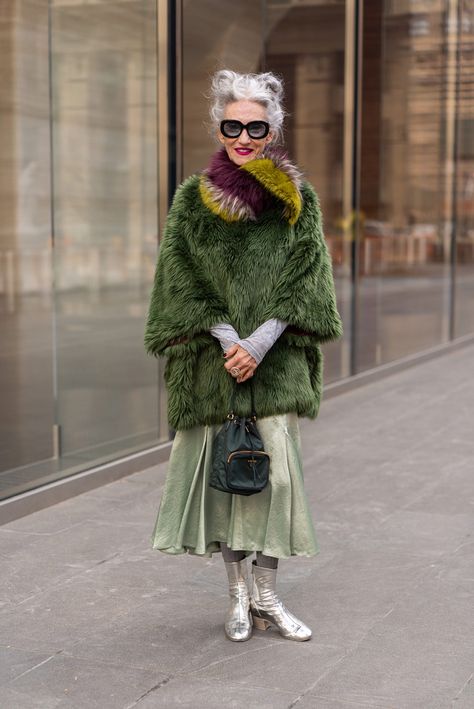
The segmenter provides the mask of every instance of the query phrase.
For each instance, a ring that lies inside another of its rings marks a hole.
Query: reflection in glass
[[[156,252],[157,224],[156,89],[156,3],[138,1],[120,5],[107,2],[70,8],[57,1],[52,16],[52,54],[54,214],[55,245],[58,418],[61,428],[61,455],[93,461],[140,448],[157,441],[157,368],[155,362],[145,356],[143,345],[143,330]]]
[[[364,72],[362,102],[361,184],[361,228],[359,250],[359,296],[357,324],[357,363],[361,370],[420,351],[447,340],[449,336],[449,257],[451,215],[449,197],[452,186],[449,173],[450,127],[453,120],[453,107],[448,100],[453,90],[453,78],[450,72],[446,16],[448,2],[431,3],[431,13],[426,13],[426,2],[413,0],[408,13],[404,5],[388,2],[373,4],[364,19]]]
[[[53,439],[54,410],[53,393],[53,322],[51,244],[48,72],[48,39],[47,6],[46,2],[31,5],[29,12],[19,15],[16,3],[2,4],[1,14],[2,40],[0,44],[0,63],[2,67],[2,98],[0,106],[0,150],[2,157],[0,169],[0,432],[0,498],[8,496],[16,490],[31,486],[29,469],[36,461],[50,458],[54,454]]]
[[[229,68],[235,71],[257,71],[262,57],[264,28],[263,3],[258,0],[221,0],[218,4],[213,0],[195,0],[184,3],[183,22],[183,78],[183,97],[182,144],[183,164],[177,174],[182,178],[202,169],[207,165],[210,156],[217,146],[210,131],[207,94],[211,75],[219,69]]]

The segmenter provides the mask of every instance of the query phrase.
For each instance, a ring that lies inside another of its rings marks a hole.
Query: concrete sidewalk
[[[222,625],[228,598],[221,555],[210,560],[187,556],[171,557],[150,549],[150,537],[159,502],[166,466],[152,468],[1,527],[0,706],[6,709],[132,709],[183,707],[210,709],[222,707],[348,709],[474,709],[474,377],[474,346],[470,346],[324,402],[317,422],[302,421],[306,484],[322,553],[310,559],[296,558],[280,562],[278,591],[288,607],[313,628],[313,639],[305,644],[285,640],[272,630],[256,632],[248,643],[232,643],[225,638]]]

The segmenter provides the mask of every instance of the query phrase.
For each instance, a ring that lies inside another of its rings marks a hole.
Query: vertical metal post
[[[168,134],[169,128],[168,121],[169,115],[168,70],[168,29],[169,5],[168,1],[156,0],[157,34],[157,123],[158,165],[158,223],[161,227],[168,210],[169,200],[169,141]]]
[[[344,162],[343,209],[345,229],[345,257],[350,263],[351,288],[350,299],[350,375],[357,374],[357,348],[359,285],[359,235],[360,177],[361,106],[363,3],[359,0],[346,0],[345,37],[345,82],[344,115]]]
[[[457,242],[458,210],[457,206],[458,158],[460,83],[462,14],[462,3],[458,0],[450,0],[447,27],[447,55],[446,144],[447,148],[446,161],[446,189],[445,196],[446,210],[444,222],[445,230],[443,237],[444,245],[444,253],[449,253],[449,268],[447,274],[449,280],[448,313],[443,330],[443,340],[453,340],[456,334],[455,322]]]
[[[182,137],[182,123],[183,119],[182,108],[183,71],[182,44],[182,19],[183,15],[182,0],[156,0],[157,34],[157,112],[158,160],[158,229],[161,234],[178,182],[183,180]],[[158,435],[160,441],[172,434],[167,428],[167,398],[163,380],[164,363],[160,360],[158,364],[159,383],[158,399]]]
[[[169,79],[168,75],[169,67],[169,4],[168,0],[156,0],[156,6],[157,86],[156,94],[157,100],[157,123],[156,127],[157,137],[157,172],[158,186],[157,203],[158,209],[157,222],[159,239],[169,207],[170,184],[169,175]],[[157,392],[158,402],[158,411],[157,434],[160,441],[167,437],[167,408],[166,393],[163,383],[163,362],[158,359],[158,388]]]
[[[58,313],[59,305],[58,301],[60,297],[57,269],[58,267],[56,250],[55,207],[55,181],[54,136],[54,87],[53,82],[54,78],[53,65],[53,8],[51,0],[48,0],[48,84],[50,163],[49,167],[50,187],[50,215],[51,237],[50,246],[51,250],[52,300],[52,370],[54,423],[52,429],[52,438],[53,458],[58,459],[62,456],[61,413],[59,383],[59,364],[58,360],[59,356]]]
[[[170,46],[170,63],[169,79],[174,87],[174,91],[172,92],[174,115],[169,119],[174,121],[174,133],[175,137],[174,146],[174,179],[173,185],[169,185],[174,189],[184,179],[183,151],[183,82],[184,78],[183,71],[183,0],[174,0],[174,11],[170,28],[170,35],[173,39],[173,47]]]

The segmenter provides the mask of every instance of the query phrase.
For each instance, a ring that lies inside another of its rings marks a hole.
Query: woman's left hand
[[[252,377],[258,365],[256,361],[244,348],[237,344],[233,344],[225,353],[226,361],[224,365],[227,371],[233,376],[232,371],[233,368],[240,370],[240,375],[235,376],[237,383],[241,383]]]

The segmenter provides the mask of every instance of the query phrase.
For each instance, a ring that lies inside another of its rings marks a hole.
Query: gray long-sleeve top
[[[266,354],[280,336],[287,326],[288,323],[277,318],[273,318],[265,322],[261,325],[247,338],[241,339],[233,326],[227,323],[220,323],[210,329],[211,334],[219,340],[224,352],[233,344],[238,344],[242,347],[260,364]]]

